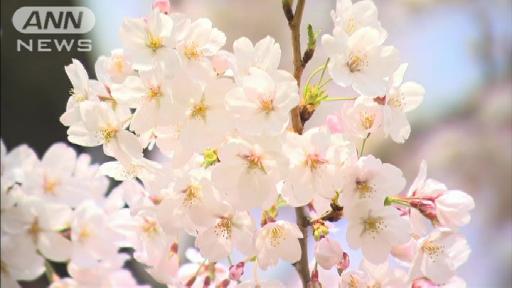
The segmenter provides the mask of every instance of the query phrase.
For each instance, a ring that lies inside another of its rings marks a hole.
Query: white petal
[[[61,262],[67,261],[71,255],[71,242],[58,233],[56,232],[42,232],[39,236],[37,246],[41,253],[47,258],[54,261]]]

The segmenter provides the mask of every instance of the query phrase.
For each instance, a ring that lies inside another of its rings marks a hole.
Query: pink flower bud
[[[435,283],[430,280],[426,278],[419,278],[414,280],[411,286],[411,288],[437,288],[441,286],[435,284]]]
[[[319,280],[319,273],[317,269],[314,269],[311,274],[311,279],[307,286],[309,288],[322,288],[322,285]]]
[[[342,259],[337,265],[337,269],[339,274],[340,274],[344,271],[347,270],[350,265],[350,260],[349,255],[345,252],[343,252]]]
[[[155,0],[153,3],[152,7],[153,9],[157,9],[161,12],[165,14],[169,14],[171,9],[170,3],[169,0]]]
[[[212,280],[210,276],[206,276],[204,279],[203,286],[203,288],[207,288],[210,287],[211,283]]]
[[[326,119],[326,125],[330,132],[334,133],[338,133],[342,132],[342,125],[337,115],[331,114],[332,115],[328,115]]]
[[[341,248],[340,244],[336,241],[328,237],[324,237],[315,243],[315,257],[318,264],[324,269],[328,270],[343,260],[343,251]]]
[[[228,58],[227,55],[220,53],[219,53],[213,57],[212,60],[212,64],[214,69],[216,73],[220,75],[225,73],[224,72],[230,67],[230,63]]]
[[[238,263],[230,266],[229,271],[229,277],[231,280],[238,281],[242,276],[244,272],[244,268],[245,264],[244,262],[240,262]]]

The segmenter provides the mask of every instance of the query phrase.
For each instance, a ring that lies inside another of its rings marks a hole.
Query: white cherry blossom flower
[[[213,27],[212,22],[206,18],[201,18],[187,25],[184,37],[177,44],[177,49],[179,52],[181,58],[185,63],[204,60],[205,57],[213,56],[226,42],[226,37],[223,32]]]
[[[10,151],[8,151],[3,141],[0,141],[1,145],[0,169],[1,182],[3,187],[9,187],[17,183],[23,183],[28,175],[31,168],[38,162],[38,158],[35,152],[31,148],[26,145],[21,145],[14,148]]]
[[[85,201],[75,210],[71,224],[71,235],[72,247],[71,262],[80,267],[92,267],[96,265],[98,260],[109,259],[117,254],[118,249],[116,242],[120,240],[120,236],[113,231],[109,225],[108,217],[103,209],[91,201]]]
[[[187,75],[176,77],[173,82],[175,104],[172,113],[176,123],[180,126],[179,140],[185,148],[195,153],[203,152],[203,149],[217,147],[225,138],[226,133],[230,131],[233,126],[232,118],[225,108],[225,100],[226,94],[233,88],[233,81],[223,78],[210,78],[202,85],[198,82],[192,80]]]
[[[446,229],[436,230],[429,235],[418,242],[418,250],[410,271],[411,278],[415,278],[423,275],[437,284],[443,284],[450,280],[455,274],[455,270],[468,259],[470,252],[467,242],[461,235]]]
[[[116,83],[122,83],[127,77],[136,74],[132,67],[132,65],[126,58],[122,49],[116,49],[111,51],[110,56],[100,56],[97,60],[95,64],[95,69],[96,75],[99,81],[106,84],[110,85]]]
[[[297,262],[301,256],[301,251],[298,239],[303,237],[302,233],[299,229],[296,224],[280,220],[276,222],[268,223],[259,230],[256,237],[257,261],[260,268],[265,270],[269,267],[276,265],[279,259],[292,263]]]
[[[280,168],[285,160],[280,154],[281,147],[275,144],[276,139],[272,138],[252,138],[253,142],[249,142],[242,139],[233,138],[219,149],[218,154],[220,162],[215,165],[212,170],[212,180],[214,185],[221,193],[225,193],[229,202],[241,209],[262,208],[266,208],[270,206],[274,203],[278,196],[277,185],[280,180]]]
[[[215,216],[211,207],[217,206],[220,201],[220,196],[213,186],[207,173],[201,169],[193,169],[186,172],[184,175],[178,176],[172,188],[172,192],[170,196],[169,201],[175,202],[177,206],[175,209],[182,221],[188,222],[188,226],[188,230],[192,231],[212,225],[215,221]]]
[[[77,156],[74,149],[62,143],[55,143],[46,152],[40,162],[34,165],[32,175],[26,179],[23,188],[27,194],[34,195],[46,200],[62,203],[74,207],[80,202],[91,196],[88,183],[83,183],[84,178],[79,177],[75,177],[74,172],[77,160]]]
[[[246,212],[235,212],[230,205],[221,204],[216,207],[209,207],[215,216],[215,221],[213,225],[200,232],[196,239],[196,245],[199,249],[202,255],[207,259],[214,262],[224,259],[231,254],[232,250],[235,248],[250,257],[254,251],[254,241],[255,225],[250,215]]]
[[[351,210],[359,202],[370,202],[382,207],[384,204],[384,200],[386,196],[400,193],[405,186],[406,182],[400,169],[388,163],[383,163],[372,155],[360,157],[357,161],[347,165],[344,172],[345,176],[343,191],[343,201],[346,210]]]
[[[342,109],[341,118],[342,131],[346,135],[361,139],[363,139],[376,132],[382,127],[383,115],[382,107],[373,101],[373,99],[364,97],[360,97],[354,102],[353,106],[346,106]]]
[[[171,123],[172,109],[172,91],[170,83],[165,76],[164,69],[161,65],[157,65],[152,69],[139,72],[140,77],[130,76],[121,84],[112,85],[112,96],[120,102],[128,105],[136,109],[131,120],[130,128],[139,134],[146,132],[151,129],[161,126],[166,126]]]
[[[248,75],[242,78],[240,86],[233,89],[227,96],[227,100],[228,110],[234,114],[236,123],[239,130],[242,133],[253,135],[260,134],[267,134],[274,135],[282,133],[288,125],[289,121],[289,113],[292,108],[298,104],[298,90],[296,82],[292,75],[287,72],[280,70],[270,74],[260,69],[252,67],[249,71]]]
[[[379,96],[385,93],[387,86],[387,78],[399,67],[399,59],[398,52],[393,46],[381,46],[383,40],[378,30],[370,27],[366,27],[359,29],[351,35],[347,36],[341,27],[336,27],[333,32],[333,35],[324,35],[322,38],[322,44],[328,57],[331,59],[328,65],[328,70],[334,81],[341,86],[345,87],[350,86],[359,93],[368,96]]]
[[[236,77],[242,77],[248,74],[251,67],[256,67],[270,74],[277,70],[280,62],[281,54],[280,46],[271,36],[267,36],[253,45],[252,43],[248,38],[244,37],[235,40],[233,44],[233,52],[236,62]]]
[[[17,237],[21,239],[17,241],[17,245],[25,245],[21,248],[29,253],[39,251],[44,257],[57,262],[63,262],[69,259],[71,252],[71,242],[59,233],[69,227],[71,214],[71,210],[65,205],[49,203],[34,197],[25,197],[14,209],[10,209],[3,217],[7,219],[4,223],[6,224],[5,230]]]
[[[119,119],[109,106],[104,103],[83,103],[81,112],[84,123],[72,126],[68,130],[68,140],[73,143],[88,147],[93,147],[99,145],[103,145],[103,149],[106,155],[115,157],[117,160],[130,162],[131,158],[142,158],[142,148],[140,143],[136,136],[124,129],[127,119]]]
[[[288,170],[285,176],[285,181],[282,193],[284,197],[291,206],[301,206],[305,205],[311,201],[316,194],[328,198],[333,197],[337,189],[341,188],[341,184],[335,176],[336,170],[336,164],[329,150],[332,149],[331,144],[331,134],[324,129],[313,128],[300,135],[293,133],[288,134],[283,150],[289,161],[289,165]]]
[[[5,235],[2,232],[1,241],[1,287],[22,287],[15,281],[19,280],[24,281],[29,281],[34,280],[44,273],[45,269],[44,264],[44,258],[33,249],[25,249],[28,247],[32,246],[31,239],[26,237],[11,235]]]
[[[345,213],[348,220],[347,241],[351,248],[356,249],[361,248],[364,258],[370,262],[375,264],[379,264],[385,261],[390,253],[392,246],[398,245],[407,242],[410,238],[410,227],[407,219],[400,216],[398,211],[394,207],[371,206],[364,202],[361,202]]]
[[[176,50],[172,47],[173,41],[173,21],[171,17],[162,13],[155,9],[147,19],[140,18],[132,19],[126,19],[121,27],[120,36],[128,60],[133,64],[133,68],[140,70],[144,70],[151,69],[156,63],[163,63],[169,69],[176,69],[179,65],[179,59]]]
[[[419,84],[415,82],[408,82],[402,83],[407,64],[402,64],[393,75],[390,82],[390,87],[384,97],[378,97],[374,100],[383,106],[383,130],[386,135],[390,135],[393,140],[398,143],[402,143],[409,137],[411,128],[405,114],[417,108],[423,100],[425,92],[424,88]]]
[[[352,4],[352,0],[338,0],[336,3],[336,9],[330,12],[333,20],[335,27],[340,27],[347,35],[351,35],[356,31],[364,27],[371,27],[377,29],[381,34],[383,41],[388,35],[382,27],[380,22],[378,19],[378,13],[377,8],[373,2],[369,0],[358,1]]]
[[[106,94],[106,90],[102,83],[95,80],[90,80],[87,72],[81,62],[75,59],[72,59],[72,63],[66,66],[65,69],[67,75],[70,80],[73,87],[70,91],[70,95],[66,106],[66,110],[60,118],[61,123],[66,126],[70,126],[81,121],[80,104],[86,101],[98,101],[98,95]]]

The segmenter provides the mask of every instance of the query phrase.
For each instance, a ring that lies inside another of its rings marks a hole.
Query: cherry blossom
[[[251,217],[247,212],[236,212],[228,205],[219,205],[214,208],[215,221],[214,224],[198,234],[196,240],[196,244],[202,255],[211,261],[218,261],[223,259],[230,255],[233,248],[235,247],[246,255],[251,255],[254,251],[254,238],[255,226]]]
[[[126,104],[136,109],[130,124],[130,128],[139,134],[143,133],[153,128],[160,126],[165,126],[171,124],[172,100],[172,89],[169,83],[164,76],[164,71],[162,66],[158,65],[154,68],[149,70],[139,72],[139,77],[133,76],[128,77],[122,84],[117,84],[112,86],[112,96],[117,99],[122,103]]]
[[[382,206],[386,196],[400,193],[405,185],[405,180],[399,168],[387,163],[383,163],[378,159],[371,155],[360,158],[356,161],[346,166],[345,169],[346,177],[343,189],[344,195],[343,201],[350,204],[346,205],[348,210],[352,210],[351,208],[359,202],[370,202]]]
[[[460,234],[447,230],[435,230],[429,235],[418,242],[418,251],[412,265],[410,273],[413,278],[420,276],[424,276],[438,284],[443,284],[450,280],[455,274],[455,270],[468,259],[470,252],[467,242]]]
[[[219,149],[218,154],[220,162],[213,167],[212,172],[212,180],[214,184],[218,189],[227,194],[229,201],[237,207],[244,209],[257,208],[255,207],[266,208],[273,204],[277,198],[278,194],[277,185],[280,180],[279,169],[285,159],[280,154],[280,146],[272,147],[273,141],[263,138],[256,138],[253,143],[240,139],[233,138]]]
[[[464,226],[470,222],[470,217],[469,213],[475,206],[473,198],[469,195],[462,191],[456,190],[448,190],[444,184],[432,179],[427,179],[427,165],[424,160],[420,165],[420,170],[417,177],[411,186],[409,191],[409,195],[415,198],[411,202],[411,206],[418,208],[419,212],[440,226],[454,228]]]
[[[348,35],[352,35],[356,31],[364,27],[371,27],[380,31],[381,37],[386,38],[387,34],[382,27],[378,19],[378,13],[377,8],[373,2],[368,0],[358,1],[354,3],[350,0],[340,0],[336,2],[336,9],[331,12],[331,16],[336,27],[341,27],[344,32]]]
[[[147,19],[138,18],[134,19],[126,19],[123,24],[120,31],[120,37],[127,57],[135,69],[147,70],[152,68],[155,63],[164,63],[168,69],[178,66],[179,60],[176,50],[171,45],[173,42],[173,19],[166,15],[155,9]]]
[[[282,133],[285,129],[289,122],[289,112],[298,102],[298,95],[296,82],[291,75],[287,72],[279,70],[271,74],[254,67],[249,69],[249,74],[242,79],[240,86],[233,89],[226,97],[228,109],[234,115],[237,126],[241,132],[252,135],[256,135],[261,133],[274,135]]]
[[[138,158],[142,157],[142,148],[139,141],[136,136],[124,129],[126,119],[119,119],[106,103],[84,103],[81,110],[83,123],[72,126],[68,129],[68,138],[70,142],[85,146],[94,147],[92,146],[102,145],[106,155],[112,156],[121,161],[128,161],[132,158]]]
[[[283,149],[289,160],[289,166],[283,189],[283,196],[291,205],[300,206],[307,204],[313,199],[314,195],[318,195],[329,198],[335,195],[335,191],[341,187],[341,183],[339,183],[335,177],[336,169],[336,163],[331,152],[331,134],[324,129],[314,128],[301,135],[290,133],[287,136],[285,147]]]
[[[44,259],[41,255],[37,254],[34,249],[25,249],[33,244],[30,238],[7,235],[2,234],[1,241],[1,262],[2,266],[1,273],[1,283],[2,287],[22,287],[15,281],[19,280],[28,281],[36,279],[45,272],[44,263]]]
[[[383,40],[379,31],[373,28],[369,27],[360,28],[351,35],[347,36],[342,27],[336,27],[333,32],[333,35],[324,35],[322,38],[322,44],[326,53],[331,59],[328,65],[329,72],[335,82],[343,87],[350,86],[355,90],[363,95],[372,96],[384,95],[387,85],[386,78],[392,74],[399,66],[399,59],[398,52],[393,46],[381,46]]]
[[[248,38],[242,37],[233,42],[233,52],[236,62],[236,76],[242,77],[248,74],[251,67],[256,67],[268,73],[271,73],[277,70],[280,62],[281,54],[280,45],[271,37],[268,36],[258,41],[254,46]]]
[[[126,59],[125,54],[122,49],[116,49],[111,51],[111,56],[100,56],[97,60],[95,64],[95,69],[96,75],[99,81],[105,84],[118,84],[123,82],[127,77],[136,74],[132,68],[132,64]]]
[[[416,82],[408,82],[402,83],[407,64],[402,64],[392,76],[390,83],[390,87],[383,98],[379,97],[375,98],[375,101],[379,103],[383,102],[383,124],[384,132],[390,135],[394,142],[402,143],[409,137],[410,131],[410,125],[405,115],[406,112],[409,112],[417,108],[422,102],[425,92],[424,88]]]
[[[301,253],[298,239],[303,237],[302,233],[295,224],[280,220],[279,221],[267,224],[260,229],[256,237],[256,248],[258,252],[257,258],[259,267],[263,269],[276,265],[279,259],[293,263],[299,260]]]
[[[73,87],[70,91],[70,95],[66,107],[66,111],[60,118],[61,123],[66,126],[70,126],[79,122],[80,122],[80,103],[87,101],[94,101],[98,100],[98,96],[106,93],[105,87],[99,82],[94,80],[90,80],[87,72],[81,62],[75,59],[72,59],[72,63],[65,67],[66,73],[71,82]]]
[[[360,248],[365,258],[372,263],[379,264],[385,261],[390,253],[392,246],[402,244],[406,242],[410,239],[410,227],[406,219],[400,216],[397,210],[391,207],[373,207],[362,201],[360,204],[350,209],[347,216],[349,223],[347,234],[347,240],[350,246],[355,249]]]
[[[2,216],[8,219],[8,225],[4,228],[15,237],[20,237],[15,241],[28,253],[34,253],[37,251],[47,258],[54,261],[63,262],[69,259],[71,252],[71,242],[59,233],[69,227],[71,214],[71,210],[66,206],[58,204],[51,204],[34,197],[26,197],[14,209],[9,210],[7,214]]]
[[[174,121],[180,128],[179,141],[192,152],[202,152],[205,148],[217,147],[225,138],[225,134],[231,130],[232,126],[232,118],[227,112],[225,106],[225,99],[227,92],[233,88],[233,81],[223,78],[219,79],[211,77],[202,86],[200,82],[195,82],[185,75],[184,77],[178,76],[173,81],[175,105],[172,112]]]

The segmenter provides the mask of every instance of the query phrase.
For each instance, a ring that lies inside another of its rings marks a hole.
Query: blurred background
[[[405,144],[396,144],[389,139],[370,138],[366,151],[401,168],[410,184],[415,177],[421,160],[426,159],[429,165],[429,176],[445,183],[449,188],[464,190],[475,198],[476,205],[471,224],[463,229],[473,251],[469,260],[460,270],[459,275],[467,281],[469,287],[510,287],[512,266],[512,2],[503,0],[375,0],[383,27],[389,32],[388,44],[396,46],[401,52],[402,61],[410,63],[404,79],[421,83],[426,89],[427,93],[422,106],[408,115],[412,125],[412,135]],[[81,1],[13,0],[1,0],[1,136],[8,149],[23,143],[29,144],[41,155],[53,142],[66,140],[66,132],[57,119],[64,110],[71,86],[64,72],[64,67],[74,58],[82,60],[90,75],[94,78],[94,61],[100,55],[120,46],[118,31],[124,17],[142,16],[150,12],[151,0],[85,0]],[[291,70],[290,35],[278,0],[176,0],[171,2],[174,10],[188,14],[192,18],[207,17],[227,35],[226,49],[231,50],[233,41],[245,35],[254,42],[268,35],[277,39],[282,49],[281,68]],[[89,7],[96,15],[96,26],[89,34],[59,37],[93,39],[93,52],[16,52],[16,39],[40,38],[19,33],[13,28],[11,19],[15,10],[23,6],[44,6],[58,6],[76,5]],[[306,7],[303,24],[311,24],[323,33],[331,33],[332,25],[329,14],[335,5],[335,0],[309,0]],[[323,104],[307,125],[322,124],[326,115],[339,109],[341,103],[332,102]],[[295,280],[291,268],[281,264],[277,269],[262,274],[280,278],[292,288]],[[325,59],[320,48],[305,73],[322,64]],[[103,161],[100,150],[91,149],[97,162]],[[331,95],[343,96],[344,90],[331,89]],[[338,239],[344,239],[344,227],[340,227],[340,231],[335,234]],[[358,256],[356,252],[352,263],[358,264]],[[284,216],[293,219],[292,214],[285,211]]]

